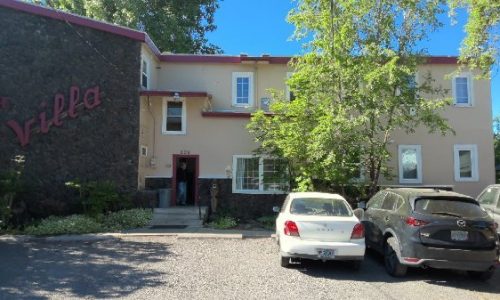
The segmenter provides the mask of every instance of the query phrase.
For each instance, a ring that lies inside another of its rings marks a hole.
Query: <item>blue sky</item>
[[[225,54],[236,55],[243,53],[251,55],[271,54],[276,56],[283,55],[293,55],[302,53],[301,43],[294,41],[289,41],[295,27],[286,22],[286,17],[290,9],[294,7],[297,3],[290,0],[225,0],[220,2],[220,6],[215,16],[215,22],[218,27],[216,31],[208,34],[209,41],[221,47]],[[463,27],[465,20],[465,14],[461,13],[459,16],[457,25],[451,26],[451,21],[446,15],[441,16],[441,20],[445,25],[442,29],[430,35],[429,40],[422,43],[422,47],[427,49],[430,55],[458,55],[460,43],[464,36]],[[500,115],[500,72],[496,72],[492,77],[493,116]]]

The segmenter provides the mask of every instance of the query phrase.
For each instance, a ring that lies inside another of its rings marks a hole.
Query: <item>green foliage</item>
[[[66,186],[77,189],[79,192],[85,214],[91,216],[95,217],[100,214],[117,210],[123,207],[121,202],[128,202],[123,198],[119,196],[115,183],[108,181],[99,182],[95,181],[85,183],[81,183],[77,181],[66,182]]]
[[[217,229],[227,229],[232,228],[237,226],[237,222],[235,218],[228,216],[226,216],[218,215],[213,222],[209,223],[209,227],[210,226]]]
[[[9,227],[13,213],[12,211],[16,196],[20,191],[21,193],[23,187],[21,181],[21,176],[24,165],[24,156],[17,156],[12,160],[15,166],[13,170],[7,171],[0,173],[0,229]]]
[[[123,210],[106,215],[101,219],[101,223],[109,230],[113,231],[126,229],[133,228],[143,227],[149,224],[152,218],[152,209],[131,209],[129,210]]]
[[[483,71],[483,75],[489,76],[490,68],[495,62],[500,63],[499,57],[500,39],[500,1],[494,0],[449,0],[450,8],[450,14],[454,20],[456,9],[461,8],[466,8],[468,12],[468,19],[465,28],[466,36],[462,43],[460,51],[460,60],[465,63],[474,68],[479,68]]]
[[[306,54],[293,60],[291,66],[295,71],[287,83],[296,97],[294,101],[288,103],[281,93],[274,92],[270,110],[276,114],[271,118],[260,112],[254,114],[248,127],[261,146],[259,151],[287,159],[290,163],[290,171],[297,190],[304,191],[317,189],[314,185],[316,178],[336,186],[364,184],[351,179],[361,169],[366,171],[370,187],[369,195],[375,192],[381,175],[390,176],[392,171],[386,165],[391,158],[388,148],[395,131],[411,134],[418,129],[444,134],[452,130],[440,113],[451,101],[445,97],[445,91],[435,84],[430,74],[420,74],[417,82],[413,79],[424,59],[425,54],[416,50],[416,44],[425,39],[428,33],[440,26],[437,15],[443,12],[442,4],[446,1],[344,0],[299,0],[296,8],[289,13],[288,19],[296,28],[295,35],[297,39],[307,39]]]
[[[221,48],[207,42],[205,34],[216,29],[214,22],[214,14],[219,5],[217,0],[191,0],[187,1],[167,0],[118,0],[114,1],[106,0],[47,0],[46,4],[50,7],[67,11],[92,18],[117,24],[135,29],[146,31],[161,51],[181,53],[221,53]],[[39,4],[46,1],[33,0]]]
[[[263,216],[257,219],[258,222],[262,224],[264,228],[271,230],[274,230],[275,228],[276,215],[272,215],[270,216]]]
[[[152,220],[152,210],[148,209],[132,209],[130,210],[124,210],[103,215],[99,215],[95,218],[83,215],[74,215],[63,217],[52,216],[43,220],[36,224],[26,227],[24,233],[31,235],[50,235],[73,234],[79,234],[105,232],[122,230],[146,226]]]
[[[41,221],[38,225],[34,225],[26,227],[24,233],[31,235],[49,235],[72,234],[82,234],[89,233],[102,232],[104,227],[94,219],[90,217],[81,215],[72,215],[65,217],[60,217],[52,216]]]

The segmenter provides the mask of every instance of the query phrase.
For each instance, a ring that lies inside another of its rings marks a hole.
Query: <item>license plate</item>
[[[319,259],[320,258],[334,258],[335,256],[335,250],[331,249],[317,249]]]
[[[468,240],[468,232],[466,231],[451,231],[451,239],[455,241],[464,241]]]

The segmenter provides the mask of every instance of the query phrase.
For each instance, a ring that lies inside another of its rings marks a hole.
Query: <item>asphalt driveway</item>
[[[135,299],[380,299],[500,299],[500,271],[487,283],[472,280],[460,272],[434,270],[411,270],[404,279],[394,279],[385,273],[381,257],[372,253],[368,254],[360,271],[353,271],[347,263],[305,263],[290,269],[284,269],[279,266],[276,244],[272,239],[225,240],[211,239],[178,239],[174,237],[135,237],[94,242],[0,242],[0,299],[126,298]]]

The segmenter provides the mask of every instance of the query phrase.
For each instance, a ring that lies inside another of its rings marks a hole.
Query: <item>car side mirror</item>
[[[362,202],[358,202],[357,206],[360,210],[361,209],[365,210],[366,208],[366,202],[364,201],[360,201]]]
[[[360,220],[360,221],[364,219],[364,210],[362,208],[358,208],[353,211],[355,216]]]
[[[279,213],[280,211],[280,207],[278,206],[273,206],[272,210],[274,211],[272,212]]]

